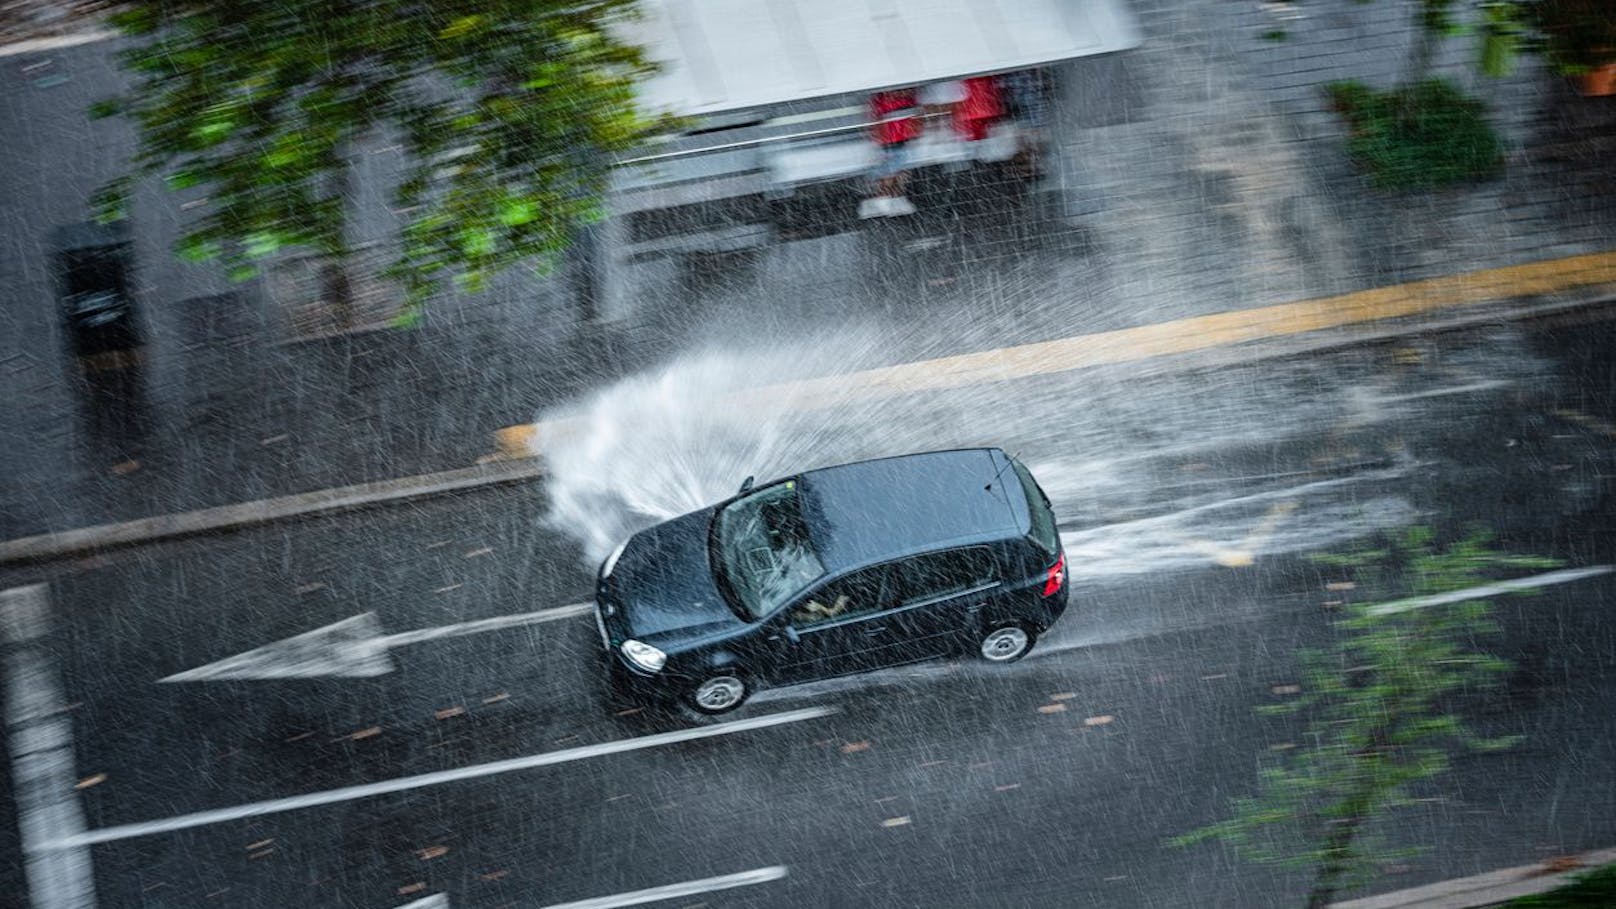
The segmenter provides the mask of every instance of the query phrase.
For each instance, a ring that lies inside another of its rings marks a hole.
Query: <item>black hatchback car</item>
[[[596,583],[596,619],[613,681],[639,698],[682,700],[702,712],[719,713],[738,707],[757,687],[808,681],[934,658],[969,648],[993,663],[1018,660],[1062,613],[1067,603],[1066,564],[1050,502],[1024,466],[996,447],[914,454],[814,470],[756,487],[748,480],[736,497],[634,534],[602,563]]]

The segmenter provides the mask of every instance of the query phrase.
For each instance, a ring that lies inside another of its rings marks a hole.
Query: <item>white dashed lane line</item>
[[[434,772],[171,817],[164,819],[113,826],[80,833],[59,835],[34,844],[39,851],[68,852],[86,846],[339,803],[410,790],[519,771],[783,725],[829,716],[839,712],[835,706],[817,706],[701,727],[696,727]]]
[[[71,841],[85,830],[83,811],[75,795],[73,733],[58,673],[41,641],[49,631],[49,594],[44,584],[0,591],[0,635],[6,648],[5,712],[20,833],[33,909],[95,909],[95,896],[89,852],[84,846],[57,847],[51,844]]]
[[[614,909],[691,896],[727,889],[764,883],[784,878],[788,872],[784,866],[772,866],[739,873],[702,879],[550,906],[544,909]]]

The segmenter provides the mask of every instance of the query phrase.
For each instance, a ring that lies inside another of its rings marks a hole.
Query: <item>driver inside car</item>
[[[827,606],[816,599],[808,601],[798,612],[798,617],[806,622],[815,622],[824,621],[837,616],[848,610],[852,603],[851,598],[844,593],[836,597],[833,607]]]

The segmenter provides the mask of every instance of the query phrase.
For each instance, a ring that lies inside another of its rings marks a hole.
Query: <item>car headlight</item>
[[[624,655],[637,666],[649,672],[657,672],[665,665],[667,657],[665,653],[650,645],[629,638],[622,643],[621,648]]]
[[[612,552],[602,566],[601,573],[602,578],[609,577],[616,565],[618,560],[624,551],[629,541],[625,540]]]

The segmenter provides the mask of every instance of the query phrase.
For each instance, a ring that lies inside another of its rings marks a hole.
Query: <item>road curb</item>
[[[1588,852],[1534,864],[1503,869],[1478,875],[1345,902],[1332,904],[1331,909],[1486,909],[1520,897],[1544,893],[1571,883],[1576,875],[1616,862],[1616,847]]]
[[[21,538],[0,543],[0,565],[38,562],[80,553],[249,527],[286,519],[334,513],[446,493],[534,479],[542,475],[542,463],[535,459],[520,461],[498,461],[469,468],[321,490],[173,514]]]

